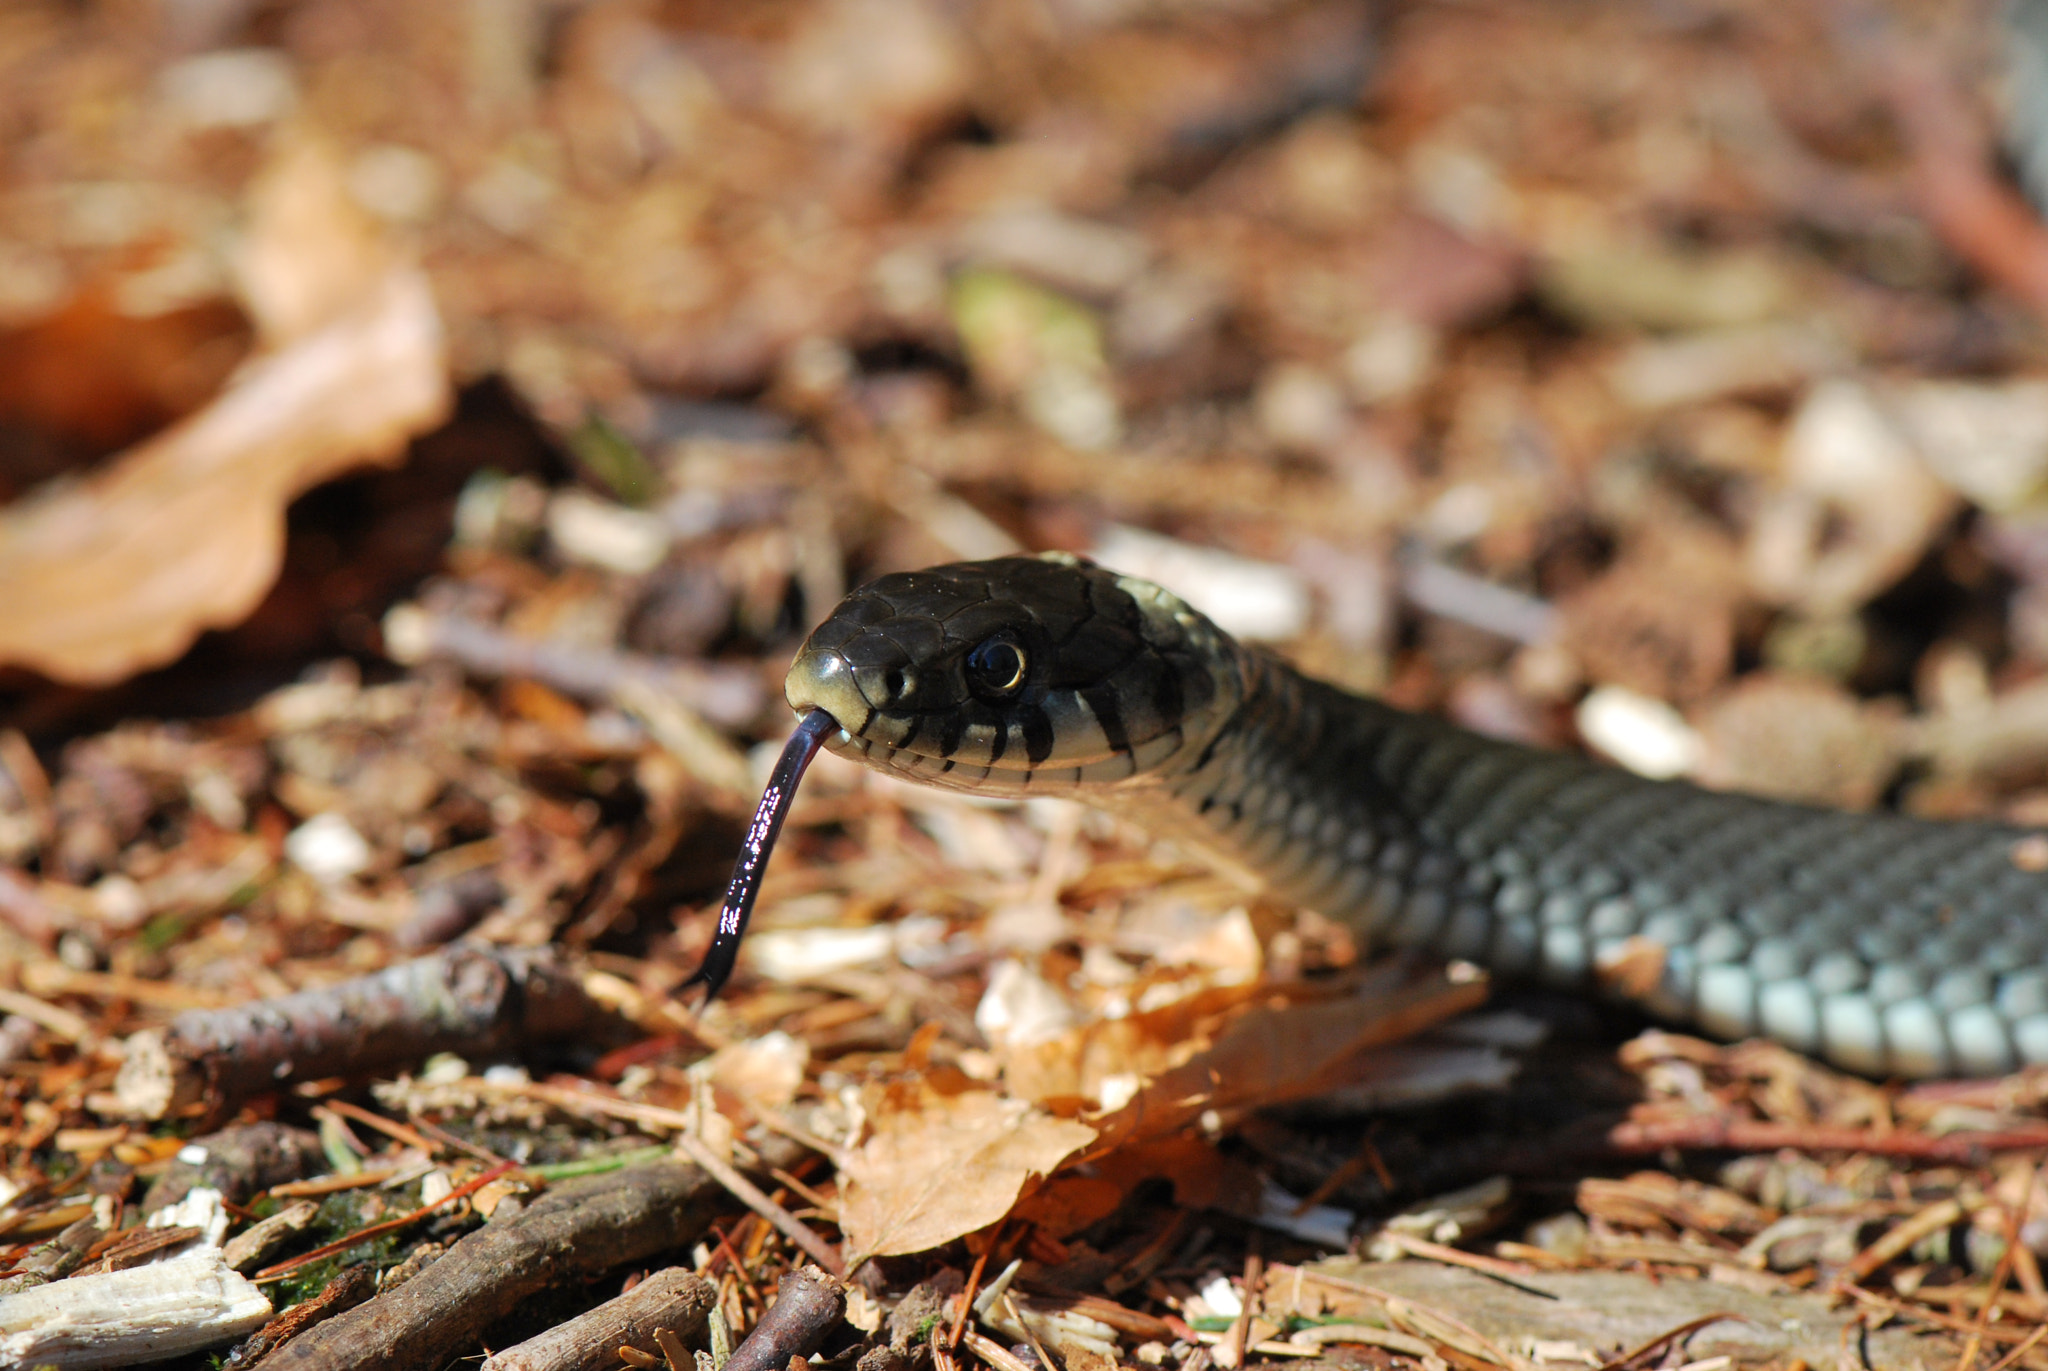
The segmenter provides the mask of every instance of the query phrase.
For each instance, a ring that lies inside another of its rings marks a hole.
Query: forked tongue
[[[732,973],[770,855],[792,803],[797,784],[826,737],[839,727],[835,719],[823,709],[813,709],[802,718],[777,760],[742,845],[720,913],[714,939],[697,971],[681,988],[700,983],[706,986],[705,1004],[715,998]]]

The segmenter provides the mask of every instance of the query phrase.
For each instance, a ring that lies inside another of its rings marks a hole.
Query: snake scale
[[[1251,872],[1281,897],[1344,921],[1372,941],[1470,960],[1501,974],[1602,992],[1720,1037],[1761,1034],[1871,1076],[1987,1075],[2048,1061],[2048,878],[2025,829],[1994,823],[1925,821],[1894,814],[1841,812],[1645,779],[1583,758],[1491,739],[1313,681],[1266,652],[1240,644],[1166,590],[1061,553],[951,565],[883,577],[851,594],[809,637],[786,678],[786,700],[806,720],[801,739],[895,775],[980,795],[1078,797]],[[729,902],[717,988],[746,917]]]

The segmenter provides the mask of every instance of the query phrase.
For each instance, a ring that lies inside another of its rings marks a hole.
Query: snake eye
[[[965,662],[967,682],[974,694],[985,699],[1001,699],[1013,694],[1023,685],[1026,672],[1026,658],[1021,648],[1006,637],[998,636],[987,640],[976,646],[968,655]]]

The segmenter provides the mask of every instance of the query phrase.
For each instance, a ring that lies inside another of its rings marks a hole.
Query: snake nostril
[[[914,676],[905,668],[891,668],[886,675],[884,683],[889,698],[899,700],[909,693],[915,682]]]

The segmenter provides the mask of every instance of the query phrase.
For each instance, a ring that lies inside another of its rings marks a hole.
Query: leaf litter
[[[2040,230],[1983,148],[2000,35],[1944,10],[1463,6],[953,6],[814,0],[737,15],[625,4],[484,7],[443,27],[379,0],[322,0],[272,20],[221,7],[151,7],[169,42],[76,7],[26,5],[0,29],[0,107],[25,137],[0,174],[0,357],[0,479],[12,500],[0,536],[0,690],[0,1289],[49,1288],[184,1244],[141,1223],[201,1178],[242,1235],[308,1186],[352,1199],[282,1237],[270,1265],[340,1248],[263,1286],[278,1307],[376,1271],[377,1293],[270,1355],[339,1358],[438,1263],[573,1213],[610,1216],[569,1250],[637,1253],[530,1303],[481,1277],[428,1311],[420,1364],[510,1347],[667,1262],[711,1283],[710,1343],[753,1326],[806,1252],[850,1268],[849,1324],[818,1328],[813,1357],[874,1370],[1334,1361],[1353,1366],[2042,1366],[2045,1100],[2038,1074],[1907,1088],[1838,1076],[1777,1048],[1641,1034],[1467,973],[1375,962],[1327,920],[1269,905],[1100,815],[912,793],[822,757],[797,800],[730,991],[700,1014],[683,983],[710,943],[741,820],[786,730],[774,687],[790,644],[850,584],[877,571],[1032,545],[1113,551],[1327,676],[1495,731],[1817,802],[2041,819],[2044,745]],[[124,1100],[126,1046],[248,1003],[328,1009],[401,1025],[388,1058],[274,1055],[263,1080]],[[678,1214],[706,1168],[721,1199],[659,1247],[635,1196]],[[558,974],[560,1020],[520,1018],[508,967]],[[403,1046],[423,1008],[458,1041],[436,1057]]]

